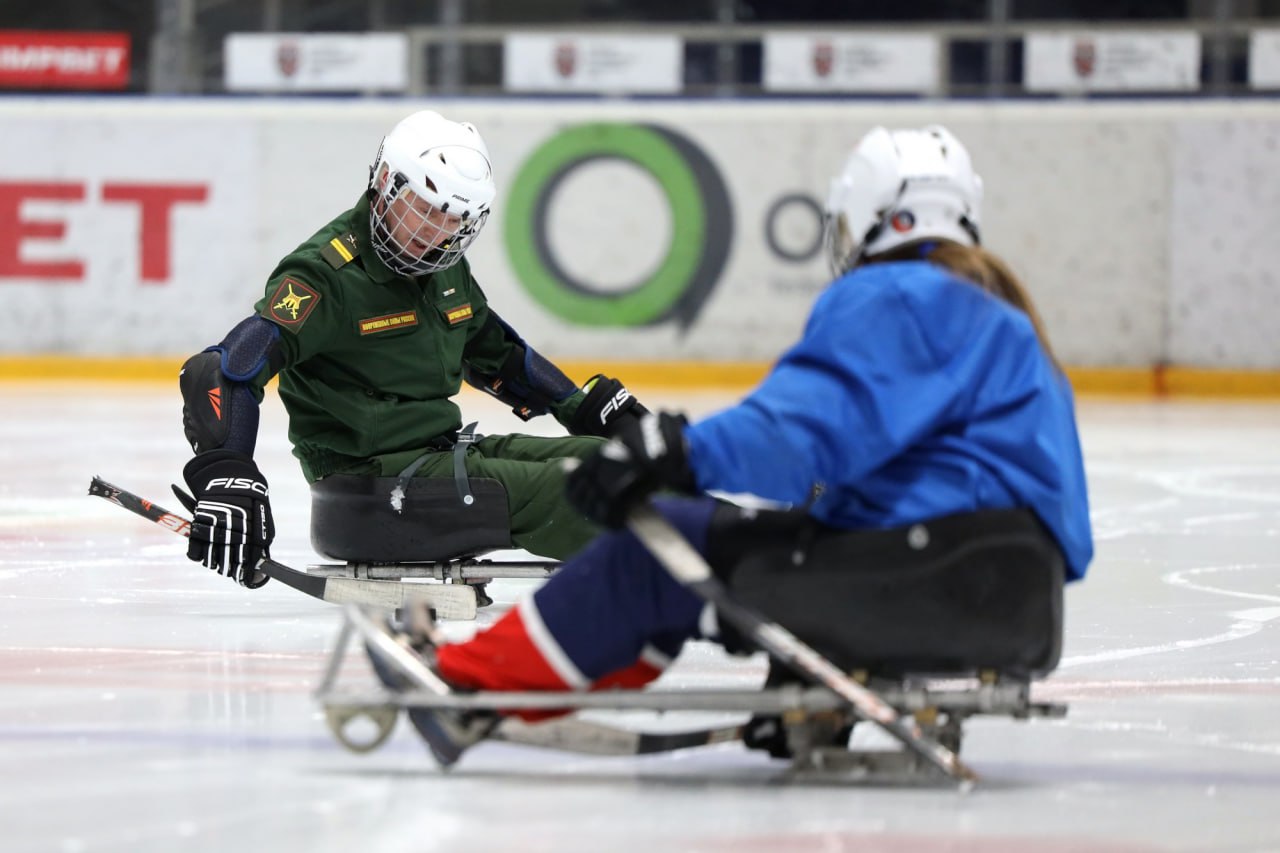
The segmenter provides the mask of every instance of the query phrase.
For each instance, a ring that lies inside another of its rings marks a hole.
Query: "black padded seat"
[[[987,670],[1014,678],[1042,678],[1058,666],[1062,648],[1064,567],[1062,555],[1038,523],[1029,520],[974,549],[939,547],[937,556],[909,564],[872,560],[860,565],[849,559],[839,536],[817,539],[802,565],[791,564],[792,549],[770,548],[755,551],[734,569],[730,586],[737,597],[776,619],[846,671],[864,670],[873,675],[896,677],[907,675],[968,676]],[[963,518],[948,523],[927,525],[935,540],[945,540],[965,526]]]
[[[401,512],[396,512],[390,500],[398,478],[331,475],[311,484],[311,544],[316,551],[328,558],[350,562],[387,563],[432,562],[476,556],[489,551],[512,547],[506,490],[497,479],[469,478],[469,487],[475,502],[464,505],[453,478],[410,478],[406,483]]]

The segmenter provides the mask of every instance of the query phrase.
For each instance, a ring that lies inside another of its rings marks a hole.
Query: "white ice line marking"
[[[137,655],[225,658],[228,652],[218,650],[170,649],[138,648],[86,647],[40,647],[18,646],[0,646],[0,653],[11,652],[20,652],[61,653],[83,655],[124,654]],[[233,654],[237,658],[272,659],[287,660],[311,660],[325,656],[321,653],[274,653],[239,651]]]
[[[1225,749],[1267,755],[1280,755],[1280,743],[1269,742],[1263,743],[1229,740],[1222,734],[1201,734],[1189,732],[1175,732],[1162,722],[1148,723],[1112,721],[1089,722],[1067,719],[1056,723],[1076,730],[1110,732],[1139,732],[1164,735],[1174,742],[1188,745],[1220,749]]]
[[[1274,511],[1269,510],[1265,512],[1258,511],[1248,512],[1224,513],[1184,518],[1182,522],[1186,527],[1193,527],[1237,521],[1253,521],[1274,516]]]
[[[1161,498],[1136,504],[1121,505],[1108,508],[1093,509],[1090,513],[1091,519],[1094,523],[1117,516],[1128,518],[1135,514],[1142,513],[1158,513],[1179,503],[1179,498],[1172,496],[1166,496]]]
[[[1155,681],[1134,679],[1092,680],[1061,679],[1054,677],[1036,686],[1037,695],[1069,695],[1079,692],[1147,692],[1231,688],[1266,687],[1280,687],[1280,677],[1246,677],[1174,678]]]
[[[1250,619],[1242,619],[1237,621],[1225,632],[1207,637],[1190,640],[1180,640],[1172,642],[1125,649],[1117,649],[1090,655],[1074,656],[1064,660],[1058,665],[1061,669],[1093,663],[1114,661],[1211,645],[1246,638],[1261,629],[1261,623]],[[1276,613],[1269,617],[1280,616],[1280,608],[1276,608]]]
[[[1252,600],[1265,601],[1280,604],[1280,596],[1261,593],[1244,592],[1199,584],[1188,579],[1192,576],[1242,570],[1253,570],[1257,569],[1273,571],[1280,569],[1280,565],[1269,563],[1251,563],[1247,564],[1234,564],[1186,569],[1172,572],[1162,576],[1161,580],[1169,584],[1199,591]]]
[[[1238,467],[1209,468],[1148,475],[1147,479],[1178,495],[1256,501],[1269,504],[1280,503],[1280,494],[1273,491],[1254,491],[1238,489],[1222,485],[1220,481],[1221,477],[1240,476],[1256,478],[1268,473],[1273,474],[1280,470],[1274,466]]]
[[[1117,649],[1095,654],[1069,657],[1060,663],[1060,669],[1092,663],[1115,661],[1200,647],[1242,639],[1258,632],[1265,623],[1280,617],[1280,606],[1234,611],[1226,614],[1235,620],[1227,631],[1206,637],[1124,649]],[[1202,567],[1172,572],[1161,577],[1162,582],[1198,591],[1253,600],[1259,600],[1280,604],[1280,596],[1223,589],[1195,583],[1187,579],[1191,576],[1244,569],[1275,568],[1269,564],[1238,564],[1224,566]]]

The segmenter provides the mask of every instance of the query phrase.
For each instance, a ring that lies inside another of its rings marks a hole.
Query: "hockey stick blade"
[[[745,728],[740,725],[671,732],[658,732],[628,729],[573,717],[561,718],[528,724],[517,717],[507,717],[489,737],[514,744],[539,747],[580,754],[607,756],[649,755],[717,744],[741,741]]]
[[[476,618],[476,596],[474,590],[463,584],[407,584],[391,581],[316,577],[267,558],[262,560],[256,568],[281,583],[314,598],[337,604],[355,603],[386,609],[402,608],[418,600],[425,601],[441,619],[472,620]],[[94,476],[89,487],[89,495],[103,498],[184,537],[190,536],[190,521],[150,501]]]
[[[734,600],[703,558],[676,529],[651,506],[646,504],[633,508],[626,525],[664,567],[679,581],[715,607],[719,616],[730,621],[761,648],[812,681],[826,687],[848,701],[858,716],[877,725],[909,750],[967,790],[977,778],[976,774],[960,760],[956,753],[922,734],[913,716],[901,715],[873,691],[850,679],[832,663],[784,628]]]

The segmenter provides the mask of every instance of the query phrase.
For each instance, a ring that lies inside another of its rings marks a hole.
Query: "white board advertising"
[[[775,91],[835,91],[901,93],[931,93],[938,90],[940,77],[940,48],[938,39],[930,35],[882,33],[871,35],[833,35],[788,33],[766,35],[764,41],[764,88]]]
[[[675,93],[683,87],[683,42],[677,36],[615,36],[575,34],[549,35],[515,33],[504,38],[504,86],[512,92],[606,92]]]
[[[1248,82],[1251,87],[1257,89],[1280,89],[1280,29],[1254,30],[1250,33],[1248,61]]]
[[[290,92],[295,91],[343,92],[348,91],[404,91],[408,85],[408,37],[400,33],[324,34],[272,33],[232,33],[224,41],[224,77],[228,91]]]
[[[1194,32],[1098,31],[1066,33],[1033,32],[1026,36],[1024,55],[1024,86],[1029,91],[1072,91],[1081,92],[1104,91],[1169,91],[1194,90],[1200,88],[1201,38]]]
[[[490,150],[499,191],[490,219],[466,257],[493,307],[545,356],[570,360],[770,361],[796,340],[817,295],[830,282],[823,244],[822,204],[830,179],[859,137],[873,126],[914,127],[940,121],[965,141],[986,184],[982,240],[1025,278],[1060,359],[1071,365],[1150,365],[1177,355],[1182,364],[1277,366],[1278,314],[1271,273],[1280,263],[1280,245],[1264,240],[1277,209],[1266,163],[1280,136],[1280,105],[1259,103],[934,104],[737,104],[552,101],[422,102],[328,99],[172,103],[10,98],[0,104],[0,327],[0,353],[183,356],[216,342],[253,309],[278,261],[358,200],[367,186],[369,165],[386,130],[414,109],[433,108],[479,127]],[[1212,159],[1211,181],[1197,162]]]

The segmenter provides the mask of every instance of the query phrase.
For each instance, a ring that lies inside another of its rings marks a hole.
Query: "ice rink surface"
[[[340,623],[338,609],[276,584],[248,592],[186,560],[182,539],[85,492],[93,474],[176,509],[168,489],[187,459],[176,387],[12,384],[0,392],[0,851],[31,851],[660,851],[1020,851],[1280,851],[1280,405],[1227,402],[1144,403],[1085,400],[1080,407],[1098,553],[1087,581],[1068,589],[1066,647],[1061,668],[1036,689],[1036,697],[1070,703],[1064,721],[973,721],[962,754],[985,778],[975,791],[781,785],[783,764],[733,745],[644,758],[582,758],[502,744],[483,744],[442,775],[406,724],[378,753],[349,755],[330,737],[312,695]],[[318,560],[309,545],[307,488],[285,444],[283,415],[271,396],[257,455],[271,484],[278,535],[272,556],[299,569]],[[665,685],[751,686],[763,679],[764,661],[732,659],[695,643],[664,679]],[[645,403],[701,414],[729,403],[729,395],[638,390]],[[520,427],[498,403],[473,393],[465,406],[488,434]],[[497,605],[480,616],[487,623],[530,588],[530,581],[495,581]],[[363,663],[348,669],[357,686],[369,683]]]

